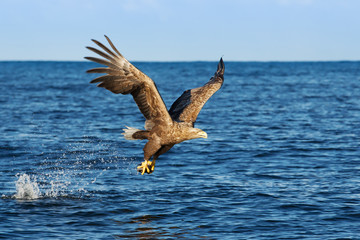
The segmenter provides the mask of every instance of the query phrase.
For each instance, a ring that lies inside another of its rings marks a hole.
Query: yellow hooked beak
[[[206,132],[204,131],[203,131],[199,133],[199,136],[202,138],[207,138],[208,136]]]

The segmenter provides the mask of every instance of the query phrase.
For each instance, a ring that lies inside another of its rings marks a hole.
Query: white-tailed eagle
[[[158,157],[171,149],[174,145],[190,139],[203,138],[207,138],[207,133],[198,128],[194,128],[195,121],[201,109],[208,100],[223,84],[225,66],[222,57],[218,63],[217,70],[214,75],[204,86],[186,91],[173,103],[169,112],[153,80],[135,67],[120,54],[108,37],[105,36],[112,49],[112,50],[96,40],[91,40],[103,50],[101,51],[92,47],[87,48],[104,58],[86,57],[86,59],[107,66],[88,70],[87,73],[99,73],[106,74],[92,80],[91,83],[100,83],[96,86],[102,87],[116,94],[131,94],[141,112],[145,118],[145,130],[141,130],[129,127],[125,129],[123,134],[126,139],[131,140],[140,140],[147,139],[148,141],[143,149],[144,153],[144,162],[138,167],[138,171],[142,174],[146,173],[150,174],[154,171],[155,161]]]

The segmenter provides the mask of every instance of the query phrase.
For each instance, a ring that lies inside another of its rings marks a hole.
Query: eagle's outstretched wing
[[[105,88],[115,93],[128,94],[132,95],[141,112],[146,119],[146,128],[148,129],[160,122],[164,124],[171,122],[171,118],[168,112],[164,102],[153,80],[135,67],[122,56],[107,36],[105,36],[112,49],[111,50],[101,43],[95,40],[91,40],[98,45],[103,51],[97,49],[92,47],[86,47],[90,50],[104,58],[104,59],[92,57],[85,57],[86,59],[106,66],[108,67],[101,67],[88,70],[87,73],[102,73],[106,74],[92,80],[91,83],[100,83],[96,86]]]
[[[197,88],[185,91],[172,105],[169,111],[171,116],[174,121],[183,122],[187,122],[193,126],[200,111],[204,105],[208,100],[216,91],[220,89],[223,83],[224,79],[224,72],[225,68],[223,60],[221,58],[218,64],[217,70],[213,77],[204,86]]]

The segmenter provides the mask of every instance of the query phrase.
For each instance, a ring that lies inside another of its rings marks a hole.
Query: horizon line
[[[359,62],[360,60],[360,59],[356,60],[340,59],[338,60],[223,60],[226,62]],[[127,60],[130,62],[145,62],[166,63],[171,63],[198,62],[216,62],[219,60]],[[86,60],[14,60],[1,60],[0,58],[0,62],[86,62],[91,63],[90,61]]]

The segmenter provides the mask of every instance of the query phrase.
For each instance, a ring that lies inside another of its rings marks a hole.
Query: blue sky
[[[130,60],[147,61],[192,61],[197,60],[216,61],[222,56],[229,61],[282,61],[321,60],[360,60],[360,0],[132,0],[0,0],[0,60],[81,60],[86,55],[91,55],[84,47],[91,44],[90,39],[105,41],[104,34],[110,37],[123,55]]]

